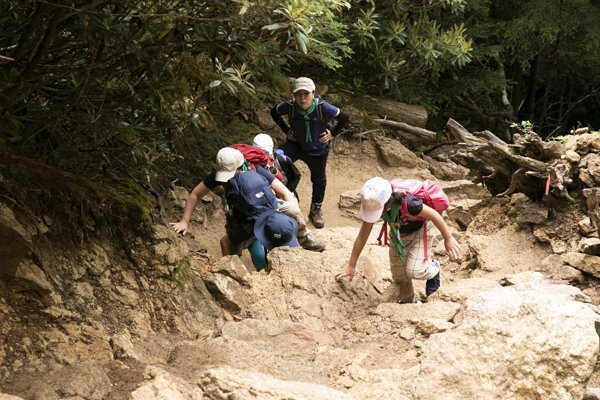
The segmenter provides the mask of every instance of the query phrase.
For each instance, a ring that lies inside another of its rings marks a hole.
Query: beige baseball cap
[[[293,93],[295,93],[300,90],[305,90],[309,92],[314,92],[316,88],[314,83],[310,78],[304,77],[300,77],[295,80],[293,88]]]
[[[244,162],[244,156],[239,150],[228,147],[220,149],[218,153],[216,159],[216,181],[221,182],[226,182],[235,175],[236,170],[241,167]]]

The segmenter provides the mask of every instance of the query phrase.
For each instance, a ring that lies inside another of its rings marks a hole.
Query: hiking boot
[[[438,272],[437,273],[433,278],[426,281],[426,295],[429,296],[436,292],[442,285],[440,271],[441,273],[441,268],[439,262],[436,260],[432,260],[432,261],[436,266],[438,268]]]
[[[315,236],[313,232],[309,232],[306,236],[298,238],[298,242],[302,248],[312,251],[321,252],[325,249],[326,245],[324,241]]]
[[[324,227],[324,220],[321,208],[322,203],[320,204],[315,203],[311,203],[309,218],[315,228],[320,229]]]

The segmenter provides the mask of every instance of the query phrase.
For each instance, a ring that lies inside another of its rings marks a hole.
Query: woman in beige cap
[[[326,186],[326,165],[328,157],[330,141],[342,131],[349,121],[349,116],[338,108],[320,99],[315,98],[315,84],[310,78],[300,77],[295,80],[293,91],[294,100],[281,103],[270,111],[272,118],[287,136],[287,142],[279,148],[294,162],[301,160],[306,163],[311,173],[312,191],[312,198],[309,218],[316,228],[324,228],[324,220],[321,208],[324,198]],[[334,128],[329,129],[328,123],[334,119],[338,121]],[[281,115],[288,115],[288,124],[284,121]]]

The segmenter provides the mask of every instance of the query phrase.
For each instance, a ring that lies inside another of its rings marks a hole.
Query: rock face
[[[182,379],[172,375],[158,367],[148,366],[144,374],[149,381],[145,383],[136,390],[131,393],[131,400],[159,400],[163,399],[184,400],[203,400],[203,394],[201,389],[186,382]]]
[[[325,386],[303,382],[292,382],[275,379],[267,375],[223,367],[223,368],[206,370],[201,378],[201,384],[206,398],[213,400],[244,399],[294,400],[314,399],[329,400],[354,400],[352,397],[340,391],[329,388]]]
[[[598,316],[590,307],[581,302],[587,300],[580,290],[569,286],[534,283],[495,289],[475,295],[466,301],[462,324],[453,330],[431,336],[424,346],[420,372],[416,382],[414,398],[419,400],[448,399],[473,399],[483,397],[493,399],[517,399],[532,398],[555,399],[579,399],[583,397],[586,383],[596,364],[599,342],[595,326]]]
[[[376,161],[375,145],[370,141],[359,168],[350,168],[361,180],[344,182],[331,204],[339,205],[340,224],[314,232],[328,243],[326,251],[319,253],[298,248],[278,248],[268,253],[269,269],[256,272],[244,257],[221,257],[208,247],[205,253],[195,247],[200,241],[218,246],[224,219],[220,197],[207,196],[198,207],[186,241],[165,226],[156,225],[152,236],[132,237],[128,253],[102,235],[65,249],[39,250],[59,221],[44,217],[45,229],[27,225],[27,219],[0,203],[0,267],[5,266],[0,277],[0,386],[5,393],[25,399],[132,399],[139,400],[292,399],[569,399],[593,398],[595,390],[584,385],[597,382],[599,372],[593,372],[598,350],[595,309],[579,289],[547,282],[576,282],[597,306],[600,302],[591,273],[600,277],[600,246],[592,224],[574,213],[557,220],[558,211],[538,207],[524,195],[515,194],[509,198],[493,198],[485,187],[464,179],[464,170],[421,155],[415,156],[389,138],[378,139],[385,160]],[[433,254],[441,263],[442,288],[428,298],[424,293],[425,281],[415,281],[415,294],[424,304],[397,304],[398,292],[388,266],[388,248],[376,245],[381,223],[375,225],[358,261],[354,280],[332,278],[348,260],[358,232],[359,191],[365,176],[411,176],[434,179],[433,171],[454,181],[437,181],[451,199],[451,207],[442,215],[464,251],[459,260],[449,260],[440,232],[433,231]],[[189,193],[182,188],[174,188],[171,206],[182,207]],[[332,168],[349,163],[354,153],[332,153]]]
[[[409,168],[418,167],[427,168],[427,163],[416,156],[414,153],[404,146],[398,141],[390,138],[382,137],[375,137],[377,147],[381,154],[382,161],[387,165],[391,167],[396,167],[401,166]]]

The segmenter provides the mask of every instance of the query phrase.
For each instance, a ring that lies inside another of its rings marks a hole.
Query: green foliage
[[[132,197],[135,202],[139,203],[143,207],[150,208],[152,205],[140,187],[135,181],[130,178],[124,178],[121,183],[122,185],[120,189],[120,193],[126,194]]]
[[[3,119],[3,124],[0,125],[0,138],[17,138],[21,136],[23,132],[23,124],[16,118],[8,116]]]
[[[335,69],[340,67],[342,57],[351,55],[351,50],[348,46],[349,40],[345,37],[346,27],[337,20],[337,13],[343,9],[350,7],[350,2],[343,0],[324,0],[307,2],[303,0],[287,0],[277,7],[270,18],[273,23],[263,26],[262,29],[269,32],[278,45],[278,49],[292,62],[300,62],[304,57],[318,62],[328,68]]]
[[[4,28],[0,33],[0,49],[16,61],[0,64],[0,138],[23,153],[51,164],[83,170],[95,177],[111,178],[128,172],[147,182],[157,180],[161,172],[174,172],[177,164],[204,157],[212,160],[218,147],[229,140],[206,141],[208,150],[195,149],[188,142],[200,143],[205,138],[212,123],[226,125],[240,108],[253,108],[258,101],[254,89],[258,78],[268,85],[283,80],[284,70],[290,62],[300,63],[308,59],[332,69],[339,68],[343,57],[350,55],[344,24],[337,19],[341,9],[350,6],[346,1],[330,0],[305,3],[301,1],[237,1],[225,3],[211,0],[198,4],[192,0],[147,2],[143,0],[116,2],[101,0],[91,4],[76,2],[65,5],[50,2],[9,0],[0,4],[0,18]]]
[[[511,122],[510,127],[516,129],[521,133],[525,135],[529,134],[534,133],[533,129],[534,127],[533,123],[530,121],[524,120],[519,123],[512,123]]]
[[[262,132],[258,126],[252,124],[244,123],[240,121],[235,121],[228,125],[227,125],[225,129],[228,135],[228,139],[231,140],[231,144],[236,143],[243,143],[250,142],[255,135]]]
[[[373,118],[366,114],[363,114],[362,120],[361,120],[360,124],[361,128],[366,129],[364,130],[375,129],[380,128],[380,125],[376,122],[375,122]]]
[[[428,82],[436,82],[442,73],[462,68],[471,61],[472,41],[466,37],[466,30],[463,24],[446,24],[444,15],[461,13],[464,8],[465,1],[442,1],[427,5],[414,1],[353,1],[351,11],[345,13],[344,17],[350,28],[349,34],[352,38],[354,56],[344,66],[352,72],[353,79],[357,88],[392,94],[403,87],[410,86],[421,87]]]
[[[497,76],[498,82],[503,82],[512,106],[515,120],[526,119],[533,121],[540,127],[540,134],[544,136],[551,132],[555,135],[557,126],[566,132],[575,110],[595,103],[600,93],[593,89],[600,84],[600,72],[593,65],[597,64],[597,55],[600,50],[600,28],[596,22],[600,17],[600,6],[588,0],[534,0],[525,2],[513,0],[506,1],[490,0],[473,0],[468,4],[463,21],[473,39],[474,48],[473,59],[480,67],[503,72]],[[495,97],[499,99],[502,92],[496,92]],[[462,80],[462,72],[457,75]],[[499,104],[498,110],[505,108]]]
[[[456,113],[456,109],[473,110],[482,114],[495,112],[502,107],[499,94],[504,84],[496,72],[489,69],[468,65],[458,74],[445,74],[440,80],[426,84],[422,88],[408,86],[398,90],[398,98],[410,103],[423,105],[428,111],[430,115],[434,116],[438,114],[440,108],[450,108],[450,115],[446,115],[446,119]]]
[[[600,93],[600,71],[597,67],[597,55],[600,51],[600,8],[588,0],[533,0],[528,2],[491,0],[443,0],[427,2],[412,0],[265,0],[205,1],[201,3],[190,0],[59,2],[7,0],[0,3],[0,47],[3,56],[15,59],[0,64],[0,142],[9,151],[13,149],[49,164],[84,172],[91,178],[114,179],[129,174],[138,182],[155,183],[166,175],[171,182],[187,174],[195,176],[206,173],[218,148],[233,142],[245,142],[256,129],[250,125],[257,119],[249,111],[275,103],[288,75],[308,75],[323,83],[327,78],[358,93],[378,93],[409,103],[424,105],[431,115],[463,109],[467,115],[504,113],[501,118],[512,117],[501,96],[505,92],[521,107],[520,95],[528,96],[520,113],[529,108],[535,115],[514,116],[533,121],[543,130],[552,122],[565,127],[578,108],[592,109]],[[214,125],[234,127],[224,136],[215,132]],[[274,92],[257,91],[262,86]]]

